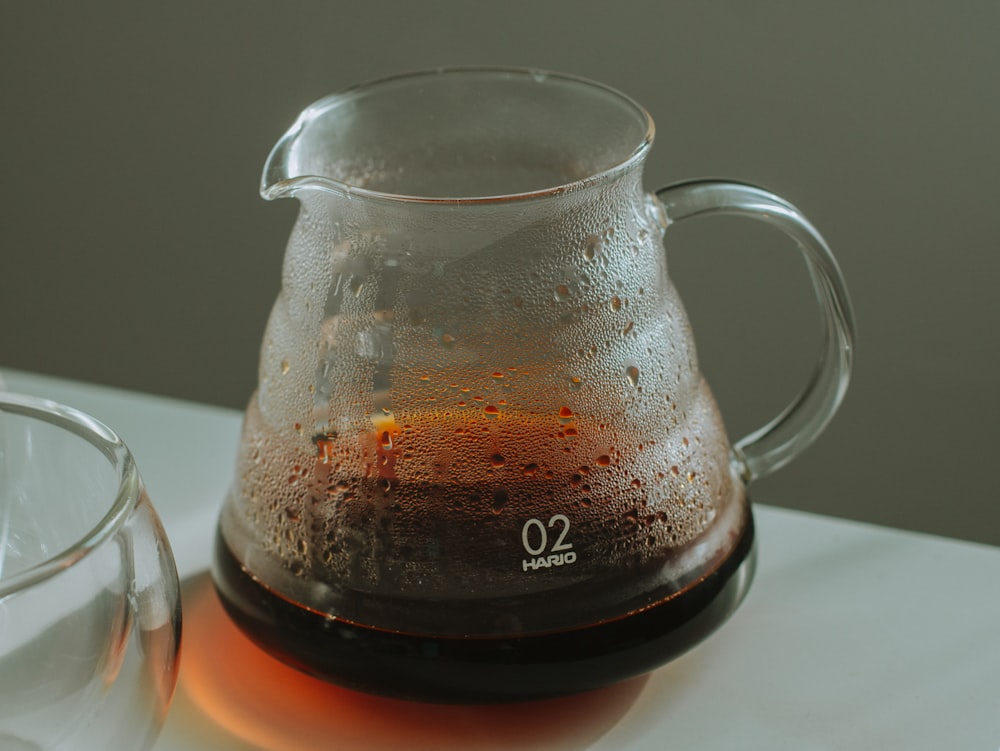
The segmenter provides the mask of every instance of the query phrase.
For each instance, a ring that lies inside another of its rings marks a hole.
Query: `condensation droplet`
[[[490,418],[495,418],[499,416],[500,412],[499,408],[493,405],[487,405],[483,410],[484,415]]]
[[[635,387],[638,385],[639,377],[639,369],[635,366],[628,366],[626,369],[626,375],[627,379],[631,386]]]
[[[583,249],[583,256],[586,261],[593,261],[598,254],[603,244],[601,239],[593,235],[588,238]]]
[[[596,458],[595,463],[599,466],[605,467],[610,465],[611,459],[609,455],[605,454]]]
[[[452,334],[445,333],[441,335],[440,340],[441,344],[446,347],[452,347],[455,342],[455,338]]]
[[[505,489],[502,488],[495,490],[492,507],[493,513],[497,514],[501,513],[509,501],[509,495]]]
[[[558,301],[563,301],[567,299],[570,295],[570,291],[568,286],[564,284],[559,284],[555,290],[555,299]]]
[[[523,468],[523,474],[527,476],[533,476],[538,472],[539,466],[535,463],[528,463]]]
[[[569,385],[571,390],[579,390],[582,385],[582,379],[574,376],[569,379]]]
[[[494,454],[490,457],[490,463],[493,468],[502,468],[505,464],[505,457],[498,453]]]
[[[622,303],[621,299],[617,295],[612,297],[610,303],[613,310],[616,311],[620,310]]]
[[[289,360],[283,359],[281,363],[281,371],[283,375],[288,373],[290,368]]]

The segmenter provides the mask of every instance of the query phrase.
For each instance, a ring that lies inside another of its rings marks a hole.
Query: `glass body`
[[[756,187],[707,181],[646,194],[640,177],[654,129],[646,111],[614,90],[567,76],[510,70],[459,70],[405,76],[358,88],[315,103],[277,144],[264,170],[265,198],[297,197],[302,207],[286,252],[283,286],[263,339],[259,386],[247,411],[236,478],[221,516],[216,579],[223,601],[249,634],[291,663],[336,681],[378,692],[432,699],[510,699],[583,689],[648,669],[690,646],[724,620],[742,597],[750,578],[754,534],[745,483],[787,461],[817,434],[840,402],[850,365],[850,308],[836,265],[821,239],[790,204]],[[817,284],[827,344],[815,379],[785,415],[733,448],[699,366],[687,317],[667,272],[663,233],[672,221],[720,209],[773,221],[799,242]],[[577,671],[587,660],[616,666]]]
[[[113,748],[144,749],[151,747],[163,722],[175,685],[180,631],[179,582],[169,546],[130,455],[114,432],[78,411],[39,399],[0,393],[0,748],[11,751],[84,751]]]

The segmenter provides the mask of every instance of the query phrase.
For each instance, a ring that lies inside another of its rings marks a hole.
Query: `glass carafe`
[[[296,197],[302,206],[286,252],[282,288],[263,338],[258,386],[246,413],[235,479],[221,515],[215,569],[216,585],[231,616],[262,646],[294,665],[343,685],[389,695],[440,701],[499,701],[554,695],[589,689],[649,670],[696,644],[727,618],[747,591],[753,568],[753,525],[746,485],[799,453],[828,422],[844,394],[850,369],[852,318],[840,271],[821,237],[791,204],[764,190],[738,182],[700,181],[645,193],[641,171],[653,138],[652,120],[638,104],[610,88],[568,76],[519,70],[472,69],[413,74],[359,87],[311,105],[274,148],[265,168],[261,194],[268,199]],[[807,261],[823,314],[825,346],[813,380],[782,416],[744,440],[731,444],[709,388],[699,371],[689,323],[668,272],[662,240],[671,222],[720,211],[763,219],[792,236]]]

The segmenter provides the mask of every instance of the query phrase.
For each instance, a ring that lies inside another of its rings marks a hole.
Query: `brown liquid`
[[[216,543],[214,578],[222,603],[237,625],[266,651],[305,672],[346,687],[384,696],[448,703],[485,703],[535,699],[569,694],[598,688],[648,671],[675,658],[701,641],[729,617],[745,592],[753,564],[753,526],[750,520],[730,555],[713,572],[668,599],[625,617],[567,631],[508,637],[440,637],[372,629],[303,608],[263,586],[239,563],[220,534]]]
[[[179,698],[173,709],[175,721],[189,726],[197,738],[199,722],[206,721],[247,742],[246,748],[306,751],[334,747],[341,751],[397,751],[417,748],[438,751],[574,751],[596,745],[630,710],[648,682],[642,676],[600,690],[544,701],[465,706],[408,702],[351,691],[314,678],[271,657],[239,631],[223,609],[209,579],[195,576],[185,583],[184,600],[185,633],[184,668],[180,675]]]

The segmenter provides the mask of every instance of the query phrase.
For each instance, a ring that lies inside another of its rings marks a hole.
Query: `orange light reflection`
[[[466,751],[507,749],[555,751],[586,748],[617,724],[643,689],[645,677],[577,696],[528,703],[479,706],[432,705],[370,696],[340,688],[300,673],[259,650],[232,624],[218,600],[207,575],[185,587],[184,638],[179,694],[200,712],[234,736],[267,751],[314,751],[321,748],[407,751]]]

